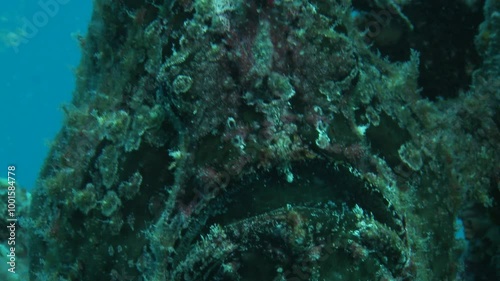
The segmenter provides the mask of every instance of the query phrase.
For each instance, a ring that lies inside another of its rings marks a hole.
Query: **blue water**
[[[60,129],[63,117],[60,105],[70,102],[75,85],[74,70],[80,61],[80,49],[74,35],[79,33],[84,35],[91,15],[92,5],[91,1],[62,0],[19,0],[15,1],[2,1],[0,12],[0,92],[1,102],[0,119],[2,123],[0,135],[0,177],[6,177],[6,165],[16,165],[16,180],[20,185],[30,189],[34,186],[40,168],[48,152],[50,143]]]

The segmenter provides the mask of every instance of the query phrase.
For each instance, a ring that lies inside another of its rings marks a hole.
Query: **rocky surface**
[[[498,49],[498,8],[495,1],[486,1],[486,17],[476,38],[478,55],[483,62],[471,76],[471,89],[433,100],[425,98],[426,89],[419,86],[419,76],[429,74],[421,64],[421,54],[430,51],[407,48],[403,59],[395,60],[380,55],[379,35],[387,36],[385,43],[398,44],[398,31],[417,36],[416,16],[406,16],[414,1],[376,1],[368,6],[355,1],[254,0],[96,1],[88,35],[80,41],[84,56],[77,73],[78,83],[72,103],[65,108],[67,117],[41,173],[40,184],[34,193],[31,222],[27,223],[32,234],[30,249],[32,277],[36,280],[224,280],[450,280],[475,277],[478,265],[498,259],[498,224],[499,102]],[[367,26],[369,8],[390,14],[396,25],[379,25],[386,33],[374,35]],[[455,238],[457,217],[462,218],[469,243]],[[490,251],[474,256],[488,245]],[[398,49],[388,48],[389,54],[396,54]],[[494,266],[484,266],[496,275]],[[473,271],[466,274],[465,264]]]

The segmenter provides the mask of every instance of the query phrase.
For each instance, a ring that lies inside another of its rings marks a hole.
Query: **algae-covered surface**
[[[31,280],[270,280],[275,281],[328,280],[493,280],[499,276],[500,233],[499,190],[499,85],[500,12],[498,1],[442,1],[448,8],[446,16],[432,1],[390,0],[362,1],[336,0],[135,0],[94,0],[94,13],[86,36],[81,42],[83,58],[79,67],[73,101],[64,108],[66,118],[43,167],[24,228],[29,234],[29,268]]]

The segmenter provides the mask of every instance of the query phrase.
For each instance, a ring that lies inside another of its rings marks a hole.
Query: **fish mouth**
[[[230,183],[224,195],[219,197],[205,213],[216,213],[207,219],[203,233],[208,233],[196,242],[194,248],[183,256],[184,260],[197,260],[198,272],[190,271],[191,277],[206,280],[324,280],[376,280],[381,277],[409,280],[407,269],[410,257],[403,217],[383,195],[380,191],[355,174],[349,166],[329,163],[325,160],[315,160],[299,162],[292,166],[295,180],[290,184],[277,169],[259,172]],[[174,271],[186,273],[186,269],[178,268]],[[207,256],[198,253],[212,253]]]

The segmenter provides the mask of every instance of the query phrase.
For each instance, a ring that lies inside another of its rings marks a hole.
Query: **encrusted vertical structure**
[[[459,259],[461,245],[454,239],[456,218],[464,202],[496,204],[490,196],[491,186],[498,183],[498,128],[493,120],[498,99],[497,88],[489,89],[497,95],[478,94],[482,99],[470,97],[474,92],[452,101],[432,102],[421,98],[417,82],[419,55],[414,49],[406,62],[390,63],[370,48],[348,1],[278,0],[236,0],[120,1],[96,0],[88,36],[81,42],[85,56],[78,70],[78,86],[71,104],[65,108],[67,118],[43,169],[32,203],[31,274],[35,280],[242,280],[452,280],[462,271]],[[469,131],[483,125],[481,133]],[[399,9],[399,18],[410,21]],[[461,122],[475,117],[473,124]],[[388,1],[392,7],[399,1]]]
[[[465,133],[460,134],[465,141],[459,142],[461,149],[455,149],[457,153],[456,157],[462,159],[457,166],[456,171],[461,173],[456,177],[466,188],[466,198],[460,216],[464,223],[465,234],[469,242],[466,253],[465,262],[469,270],[468,277],[475,277],[479,280],[500,279],[500,209],[498,205],[500,198],[500,136],[499,132],[500,122],[500,23],[500,1],[487,0],[483,6],[484,20],[481,24],[475,42],[477,49],[483,60],[481,68],[473,73],[472,90],[466,94],[462,95],[461,105],[456,107],[456,113],[460,118]]]

